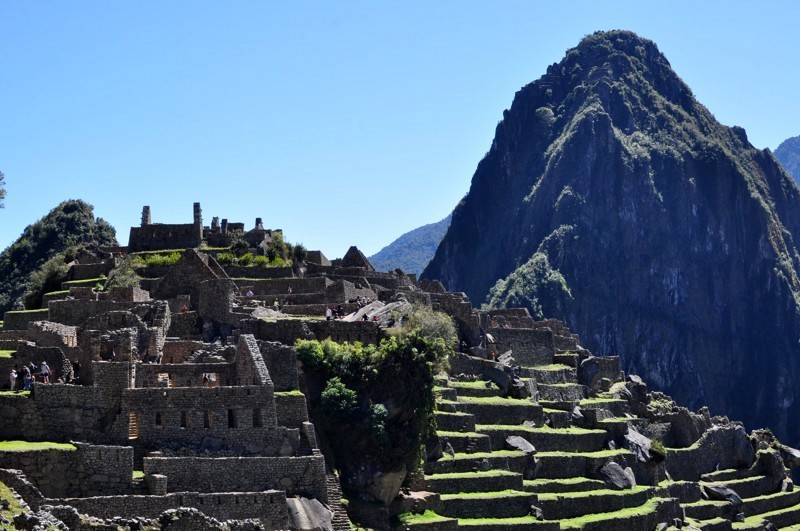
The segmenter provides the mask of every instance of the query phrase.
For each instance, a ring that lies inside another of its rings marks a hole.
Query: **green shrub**
[[[128,256],[111,272],[110,277],[106,284],[106,288],[121,288],[138,287],[140,279],[136,272],[138,261],[142,261],[140,257],[134,257]]]
[[[667,452],[664,446],[661,442],[657,440],[652,440],[650,448],[650,452],[653,457],[654,461],[661,462],[665,460],[667,456]]]
[[[358,405],[358,401],[356,392],[345,385],[337,376],[328,381],[320,397],[320,407],[325,414],[330,416],[332,420],[341,421],[346,421],[356,412]]]

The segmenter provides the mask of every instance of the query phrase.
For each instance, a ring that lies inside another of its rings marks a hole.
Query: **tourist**
[[[362,317],[363,322],[364,321],[368,321],[369,319],[369,318],[367,314],[368,313],[364,313]]]
[[[43,383],[49,384],[50,383],[52,374],[50,369],[45,360],[41,364],[41,373],[43,381]]]
[[[184,304],[181,309],[181,313],[188,313],[189,311],[188,305]]]
[[[280,306],[279,302],[277,298],[274,299],[273,307],[275,311],[279,311],[280,310]]]
[[[23,365],[23,369],[18,369],[17,372],[18,372],[16,386],[16,390],[17,392],[21,392],[23,390],[24,386],[24,376],[25,370],[24,372],[25,367]]]
[[[17,371],[17,366],[14,366],[16,367],[12,368],[9,374],[10,385],[10,389],[11,391],[15,390],[16,383],[18,374]]]
[[[291,295],[293,292],[292,288],[290,285],[287,290],[287,293]]]
[[[248,289],[248,291],[246,293],[247,298],[253,298],[254,294],[254,292],[250,289]]]
[[[26,366],[23,370],[24,375],[23,378],[24,387],[23,390],[28,391],[29,391],[31,386],[32,380],[31,372],[30,369]]]
[[[72,361],[71,366],[72,364],[72,381],[77,381],[79,377],[81,368],[81,364],[77,358]]]
[[[328,307],[327,309],[326,307],[325,317],[326,315],[326,320],[329,321],[332,319],[332,311],[330,307]]]

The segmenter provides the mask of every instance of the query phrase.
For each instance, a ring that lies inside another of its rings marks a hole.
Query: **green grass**
[[[647,486],[636,486],[629,489],[622,490],[606,489],[601,489],[588,491],[576,492],[546,493],[539,493],[538,498],[542,500],[552,500],[561,498],[569,500],[596,496],[627,496],[631,494],[646,491],[651,488]]]
[[[474,478],[505,477],[510,477],[519,476],[520,474],[506,470],[499,469],[497,470],[479,471],[444,473],[442,474],[426,475],[426,478],[434,479],[451,479]]]
[[[26,397],[30,396],[30,391],[23,391],[19,392],[8,390],[2,390],[4,391],[0,391],[0,396],[22,397]]]
[[[606,430],[581,428],[576,426],[571,426],[564,428],[553,428],[549,426],[533,427],[522,425],[476,425],[476,431],[480,432],[493,431],[522,431],[532,433],[551,433],[574,434],[593,434],[606,433]]]
[[[93,285],[100,283],[101,284],[105,284],[107,278],[103,277],[96,277],[98,278],[80,280],[66,281],[62,283],[62,286],[75,287]]]
[[[8,508],[0,510],[0,514],[10,523],[6,524],[0,524],[0,529],[4,530],[15,530],[16,528],[13,523],[13,517],[24,512],[28,512],[22,506],[19,499],[14,494],[9,487],[2,483],[0,483],[0,500],[5,500],[8,504]]]
[[[43,295],[46,296],[65,295],[69,293],[69,290],[57,290],[59,291],[54,291],[46,293]]]
[[[286,397],[291,396],[306,396],[299,390],[292,390],[288,391],[278,391],[274,392],[275,397],[282,396]]]
[[[535,455],[539,458],[546,457],[562,457],[581,456],[593,458],[608,458],[623,455],[632,455],[631,452],[625,449],[615,449],[613,450],[604,450],[589,452],[566,452],[562,451],[540,452]]]
[[[145,473],[141,470],[134,470],[132,475],[133,479],[145,478],[144,477]]]
[[[459,527],[483,526],[496,525],[494,526],[513,525],[535,524],[539,522],[539,520],[532,516],[519,516],[521,517],[499,518],[459,518],[458,523]]]
[[[13,356],[16,352],[15,350],[0,350],[0,358],[12,358]]]
[[[437,435],[440,437],[451,437],[455,438],[468,437],[484,437],[486,435],[475,432],[465,432],[453,431],[437,430]]]
[[[66,443],[44,442],[12,441],[0,441],[0,451],[15,452],[23,452],[54,449],[58,450],[73,451],[77,449],[74,445]]]
[[[430,510],[426,510],[423,514],[407,513],[400,513],[397,517],[401,524],[408,525],[424,523],[429,523],[449,521],[453,519],[447,517],[441,516]]]
[[[653,498],[641,506],[623,509],[609,513],[598,513],[586,515],[576,518],[560,520],[561,529],[582,529],[586,524],[603,521],[612,518],[616,520],[642,515],[650,513],[655,513],[657,509],[658,499]]]
[[[621,403],[625,403],[626,400],[614,398],[587,398],[580,401],[579,405],[600,404],[605,404],[614,402]]]
[[[490,452],[462,453],[456,453],[454,457],[446,455],[441,460],[458,459],[474,459],[512,457],[523,457],[529,455],[524,452],[515,450],[498,450]]]
[[[498,396],[490,397],[472,397],[466,396],[464,397],[458,397],[458,402],[463,403],[471,403],[487,405],[499,406],[522,405],[536,405],[528,399],[519,399],[496,397]]]
[[[494,384],[490,382],[491,385],[487,386],[487,382],[478,380],[476,381],[452,381],[452,379],[449,383],[449,387],[455,388],[472,389],[498,389]]]
[[[47,314],[49,310],[47,309],[33,309],[31,310],[15,310],[6,312],[6,314],[25,314],[38,313]]]
[[[534,370],[545,371],[561,371],[567,369],[575,370],[573,369],[575,368],[565,364],[555,363],[552,364],[529,367]]]
[[[501,491],[483,492],[471,492],[452,494],[440,494],[441,500],[458,499],[500,499],[510,497],[514,497],[522,495],[527,495],[532,496],[532,494],[524,491],[520,491],[511,489]]]

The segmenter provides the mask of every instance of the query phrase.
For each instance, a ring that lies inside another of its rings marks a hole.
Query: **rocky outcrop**
[[[621,355],[623,368],[694,409],[707,404],[712,412],[743,420],[748,427],[768,426],[790,444],[800,443],[800,387],[791,384],[800,377],[800,259],[794,240],[800,237],[800,190],[767,150],[754,149],[742,128],[721,126],[671,68],[654,43],[624,31],[591,34],[539,79],[520,90],[498,126],[492,146],[473,176],[470,191],[454,210],[452,224],[422,278],[439,278],[450,291],[464,291],[474,301],[497,307],[526,306],[534,316],[562,318],[595,355]]]

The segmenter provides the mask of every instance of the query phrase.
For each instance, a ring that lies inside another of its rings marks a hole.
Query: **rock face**
[[[800,136],[796,136],[788,139],[781,143],[775,151],[774,155],[790,175],[797,181],[800,179]]]
[[[621,355],[624,370],[639,374],[655,388],[666,391],[693,409],[707,404],[714,414],[729,414],[752,427],[767,426],[796,447],[800,437],[800,373],[800,258],[794,240],[800,238],[800,191],[768,151],[755,150],[740,127],[723,127],[695,98],[653,43],[626,31],[591,34],[539,79],[520,90],[498,126],[492,146],[473,176],[470,191],[454,210],[452,224],[421,278],[440,279],[450,291],[464,291],[476,303],[483,301],[494,307],[525,306],[537,317],[560,317],[581,337],[582,343],[597,355]]]

